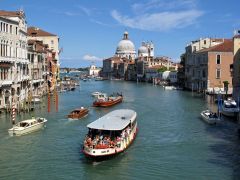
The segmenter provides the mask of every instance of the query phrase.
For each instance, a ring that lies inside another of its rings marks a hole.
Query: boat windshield
[[[23,122],[22,122],[18,125],[21,127],[28,127],[29,125],[29,123]]]

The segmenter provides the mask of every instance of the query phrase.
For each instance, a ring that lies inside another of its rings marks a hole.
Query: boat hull
[[[221,120],[218,118],[211,118],[205,114],[204,110],[202,113],[201,111],[201,116],[203,121],[207,122],[209,124],[216,124]]]
[[[76,115],[70,114],[68,115],[68,119],[80,119],[86,116],[87,116],[89,111],[87,110],[86,110],[82,112],[81,113]]]
[[[112,106],[119,103],[123,101],[123,97],[121,96],[122,97],[118,97],[114,100],[104,101],[95,101],[93,104],[94,107],[107,107]]]
[[[109,148],[97,149],[89,148],[84,146],[83,149],[83,153],[84,153],[86,157],[96,160],[99,160],[109,158],[114,156],[125,151],[134,141],[136,137],[138,132],[137,123],[136,123],[134,128],[133,128],[131,133],[130,133],[128,137],[124,138],[120,143],[120,146],[116,148]]]
[[[31,126],[29,127],[24,128],[14,127],[8,130],[9,135],[12,136],[19,136],[31,133],[32,132],[33,132],[37,131],[41,129],[46,125],[44,124],[48,121],[44,121],[44,122],[39,123]]]
[[[221,113],[226,116],[231,117],[236,117],[239,112],[238,108],[232,109],[228,108],[230,109],[226,108],[222,108],[222,109]]]

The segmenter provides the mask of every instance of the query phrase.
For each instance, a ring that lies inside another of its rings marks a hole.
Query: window
[[[216,79],[220,79],[221,77],[221,69],[216,69]]]
[[[221,56],[218,54],[216,57],[216,64],[221,64]]]
[[[12,25],[10,25],[10,32],[12,35]]]
[[[206,77],[206,73],[204,68],[202,71],[202,77],[205,78]]]
[[[193,46],[193,50],[195,53],[196,49],[196,46]]]
[[[54,43],[54,41],[52,39],[51,42],[52,46]]]
[[[206,40],[204,40],[204,45],[206,45]]]
[[[18,35],[18,27],[16,27],[16,35]]]

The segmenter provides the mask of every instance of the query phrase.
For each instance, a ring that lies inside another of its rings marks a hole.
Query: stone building
[[[30,63],[29,66],[30,70],[31,84],[31,92],[30,90],[31,96],[42,96],[42,95],[47,93],[47,81],[48,63],[48,59],[49,53],[47,48],[49,47],[41,42],[43,41],[32,40],[28,40],[28,59]]]
[[[185,57],[186,55],[185,64],[185,88],[200,91],[205,91],[218,93],[217,92],[223,91],[224,81],[229,81],[229,93],[231,93],[232,87],[231,77],[230,70],[230,65],[233,61],[233,41],[230,39],[212,39],[208,38],[206,39],[201,39],[198,41],[193,43],[187,47],[186,46],[186,50]]]
[[[53,73],[52,80],[51,84],[56,84],[59,77],[60,70],[59,57],[60,52],[59,49],[59,37],[56,35],[45,31],[39,28],[35,27],[29,27],[27,30],[29,40],[33,40],[42,41],[43,43],[48,45],[48,49],[51,50],[52,54],[52,59],[53,63],[51,63],[51,68]]]
[[[1,9],[0,14],[0,95],[1,93],[0,100],[0,108],[6,108],[11,106],[13,102],[15,103],[17,108],[22,105],[23,100],[27,98],[28,94],[29,82],[29,62],[27,59],[27,23],[25,17],[25,13],[22,11],[2,11]]]
[[[233,38],[233,50],[234,60],[230,70],[231,70],[233,78],[232,80],[233,86],[233,96],[235,100],[239,101],[240,93],[240,30],[238,31],[236,31]]]
[[[90,76],[94,76],[95,77],[99,76],[99,72],[101,71],[101,68],[96,67],[94,64],[90,66],[88,74]]]

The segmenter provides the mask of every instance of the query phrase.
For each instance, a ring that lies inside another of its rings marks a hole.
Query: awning
[[[13,64],[5,63],[0,63],[0,67],[3,68],[10,68],[12,65]]]
[[[87,125],[88,128],[102,130],[106,130],[113,131],[122,130],[128,126],[130,122],[134,122],[136,118],[136,112],[130,109],[119,109],[121,110],[116,110],[109,113],[100,118],[93,122]]]

